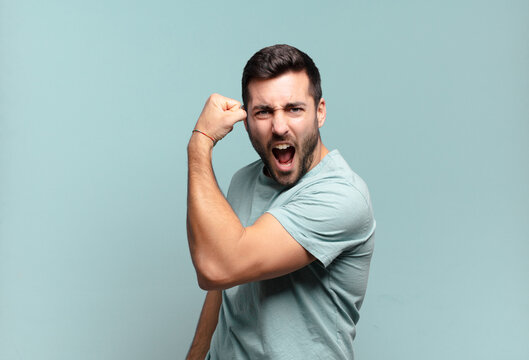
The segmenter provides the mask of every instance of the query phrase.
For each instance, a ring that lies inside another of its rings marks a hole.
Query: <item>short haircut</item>
[[[261,49],[249,59],[243,71],[242,82],[242,96],[243,102],[247,107],[249,99],[248,85],[252,79],[272,79],[290,71],[297,72],[305,71],[309,79],[309,91],[315,102],[315,106],[317,107],[322,96],[321,81],[319,71],[313,61],[307,54],[292,46],[283,44],[278,44]]]

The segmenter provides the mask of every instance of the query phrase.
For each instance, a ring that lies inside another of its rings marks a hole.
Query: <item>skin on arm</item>
[[[228,288],[243,283],[272,278],[286,274],[305,266],[314,260],[313,256],[297,243],[272,215],[265,213],[251,226],[244,228],[217,185],[212,166],[212,155],[213,141],[202,134],[194,132],[188,144],[188,203],[187,226],[189,247],[200,287],[208,290]],[[206,133],[217,141],[221,139],[232,130],[234,124],[246,118],[246,113],[239,102],[214,93],[208,100],[198,120],[195,128]]]
[[[192,344],[185,360],[203,360],[205,357],[209,349],[212,336],[217,324],[218,320],[220,306],[222,302],[222,292],[217,290],[212,290],[207,293],[193,340]]]

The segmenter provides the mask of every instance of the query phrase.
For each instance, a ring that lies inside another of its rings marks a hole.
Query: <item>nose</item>
[[[287,134],[289,130],[288,125],[288,118],[285,116],[284,111],[275,111],[274,114],[272,121],[272,130],[273,134],[279,136],[283,136]]]

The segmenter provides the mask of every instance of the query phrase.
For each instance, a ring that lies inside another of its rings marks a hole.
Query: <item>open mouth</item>
[[[291,164],[294,157],[295,152],[295,148],[293,146],[286,144],[281,144],[273,147],[272,152],[277,161],[281,167],[285,167],[290,165]]]

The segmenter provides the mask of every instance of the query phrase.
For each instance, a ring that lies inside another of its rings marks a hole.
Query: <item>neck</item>
[[[313,154],[314,154],[313,162],[311,166],[308,170],[309,171],[317,165],[329,152],[329,151],[322,142],[320,137],[319,141],[318,139],[318,144],[317,144]]]

